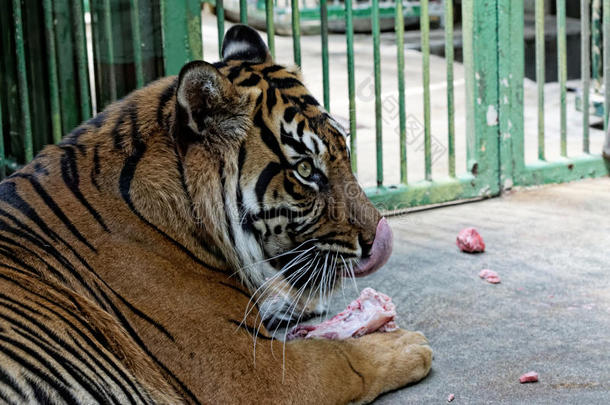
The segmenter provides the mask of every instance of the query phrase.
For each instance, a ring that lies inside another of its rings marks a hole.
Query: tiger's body
[[[263,317],[268,326],[316,310],[310,295],[324,281],[330,291],[340,277],[338,255],[345,261],[356,260],[373,241],[380,214],[360,217],[354,206],[372,207],[360,191],[348,198],[340,191],[353,182],[345,138],[307,93],[295,71],[274,65],[250,30],[240,26],[227,34],[225,60],[214,67],[203,62],[188,64],[179,77],[163,78],[115,103],[71,133],[60,144],[46,147],[32,162],[0,184],[0,400],[9,403],[327,403],[369,402],[382,392],[422,379],[430,369],[431,353],[422,334],[401,331],[342,341],[299,340],[285,344],[261,325]],[[290,276],[283,272],[294,268],[277,257],[312,241],[305,253],[317,256],[295,256],[315,264]],[[268,310],[252,310],[253,295],[271,275],[276,300],[256,301]],[[318,149],[311,162],[295,171],[287,149]],[[314,269],[329,252],[336,256],[333,275],[321,277]],[[310,291],[306,301],[302,291]]]

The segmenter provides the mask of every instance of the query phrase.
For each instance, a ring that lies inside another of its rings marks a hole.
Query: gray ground
[[[432,372],[423,382],[379,398],[378,404],[445,403],[448,395],[454,392],[456,404],[498,403],[509,404],[606,404],[610,399],[610,177],[515,192],[500,198],[420,212],[392,218],[390,223],[394,231],[394,253],[388,264],[375,274],[358,282],[358,288],[370,286],[390,295],[397,305],[399,324],[405,328],[424,332],[435,352]],[[487,251],[479,255],[461,254],[455,245],[455,238],[460,229],[474,225],[481,233],[487,245]],[[499,272],[503,283],[496,285],[488,284],[476,275],[485,267]],[[540,382],[535,384],[519,384],[518,377],[532,369],[540,374]],[[343,299],[340,292],[335,298],[332,314],[344,307]],[[352,287],[344,292],[353,299],[357,294]]]

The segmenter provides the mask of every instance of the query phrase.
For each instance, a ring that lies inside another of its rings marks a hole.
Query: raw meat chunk
[[[530,371],[530,372],[523,374],[519,379],[520,383],[538,382],[538,373],[534,371]]]
[[[470,227],[464,229],[458,234],[456,242],[457,245],[461,251],[469,253],[475,253],[484,252],[485,248],[485,244],[481,236],[475,228]]]
[[[488,282],[493,284],[497,284],[501,282],[499,275],[496,272],[489,269],[484,269],[479,273],[479,277],[486,280]]]
[[[378,292],[371,288],[365,288],[361,293],[359,298],[350,303],[346,309],[328,320],[318,325],[297,325],[287,334],[287,340],[298,338],[319,338],[334,339],[338,340],[353,337],[359,337],[376,331],[385,332],[389,332],[399,329],[394,320],[396,314],[395,310],[395,306],[387,295]]]

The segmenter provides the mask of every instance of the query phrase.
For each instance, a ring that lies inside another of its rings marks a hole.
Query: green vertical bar
[[[4,178],[6,175],[5,159],[4,138],[3,131],[2,108],[2,100],[0,97],[0,180]]]
[[[399,117],[399,143],[400,165],[400,182],[406,185],[408,181],[407,168],[407,161],[406,122],[405,90],[404,71],[404,17],[402,0],[396,0],[395,13],[395,26],[397,50],[398,89]]]
[[[328,38],[328,23],[327,0],[320,0],[321,35],[322,53],[323,88],[324,108],[330,112],[330,99],[329,76],[329,61]]]
[[[602,10],[601,5],[602,0],[593,0],[591,12],[592,18],[591,27],[592,39],[591,43],[592,51],[592,77],[594,81],[595,90],[601,89],[602,73]]]
[[[20,0],[13,0],[13,11],[15,34],[15,43],[17,63],[18,87],[19,91],[20,107],[21,123],[23,134],[24,156],[25,162],[29,162],[33,157],[33,144],[32,139],[30,109],[28,93],[28,88],[24,46],[23,26]]]
[[[431,145],[430,120],[430,54],[429,35],[430,31],[429,24],[428,0],[421,0],[421,7],[420,21],[421,33],[421,42],[423,66],[423,91],[424,113],[424,132],[425,174],[425,180],[432,180]]]
[[[498,6],[499,0],[464,0],[462,4],[463,28],[463,43],[466,96],[467,142],[468,170],[474,177],[471,184],[479,191],[479,195],[498,195],[500,188],[498,107],[499,109],[499,61]],[[524,41],[522,36],[518,41]]]
[[[566,38],[566,5],[565,0],[557,0],[556,6],[557,22],[557,45],[558,49],[557,53],[558,59],[558,78],[560,90],[560,140],[561,156],[567,157],[567,116],[566,93],[567,71],[567,59],[566,55],[567,51]]]
[[[523,99],[524,57],[524,7],[523,0],[500,0],[498,16],[498,43],[499,111],[499,126],[500,156],[499,160],[500,168],[500,182],[502,189],[511,189],[518,181],[518,175],[524,171],[524,159],[523,146],[524,134],[523,130],[524,114]]]
[[[222,58],[222,47],[224,36],[224,22],[225,18],[224,11],[224,0],[216,0],[216,9],[217,23],[218,41],[219,57]]]
[[[590,0],[581,0],[581,65],[582,87],[582,94],[583,148],[584,153],[590,153],[589,125],[590,81],[591,74],[590,55]]]
[[[346,26],[347,59],[348,77],[349,112],[350,132],[351,167],[353,172],[357,174],[357,149],[356,116],[355,93],[355,79],[354,60],[353,13],[352,0],[345,0]]]
[[[81,113],[80,119],[82,120],[90,118],[92,113],[90,95],[89,78],[87,54],[87,49],[85,33],[85,27],[82,0],[72,0],[73,30],[74,28],[74,44],[78,79],[79,89],[79,102]]]
[[[62,138],[61,115],[61,111],[59,97],[58,74],[57,73],[55,35],[54,29],[53,14],[51,0],[43,0],[43,6],[46,36],[48,67],[49,71],[49,89],[51,116],[52,132],[53,142],[58,143]]]
[[[243,24],[247,24],[248,20],[247,0],[240,0],[240,22]]]
[[[109,74],[109,82],[108,86],[110,89],[110,96],[113,101],[117,99],[117,85],[115,68],[114,47],[112,25],[112,12],[110,0],[103,0],[103,21],[102,25],[103,39],[101,42],[105,44],[105,49]]]
[[[381,82],[380,55],[380,28],[379,24],[380,20],[379,9],[379,0],[372,0],[372,12],[371,14],[372,24],[374,63],[374,76],[375,98],[376,150],[377,185],[380,186],[383,184],[383,141],[382,137]]]
[[[293,49],[293,53],[294,63],[299,66],[301,66],[300,28],[300,14],[298,0],[291,0],[291,9],[292,29]]]
[[[265,0],[266,20],[266,25],[268,40],[268,45],[272,58],[275,59],[275,42],[274,38],[275,34],[274,21],[274,7],[273,0]]]
[[[453,66],[454,60],[453,20],[453,0],[444,0],[445,24],[445,57],[447,66],[446,69],[447,94],[448,122],[448,175],[455,178],[456,173],[455,150],[455,120],[454,115],[455,111],[454,104],[454,70]]]
[[[603,17],[602,24],[603,30],[604,48],[603,52],[604,64],[604,133],[608,134],[608,114],[610,111],[610,0],[603,0]]]
[[[544,22],[544,0],[536,0],[535,7],[535,36],[536,58],[536,75],[538,95],[538,158],[541,160],[545,160],[545,145],[544,110],[544,97],[545,75],[545,45]]]
[[[138,0],[131,0],[131,25],[133,45],[133,53],[136,78],[136,84],[138,88],[142,87],[144,84],[144,78],[142,60],[142,41],[141,36],[140,21],[139,17],[140,13]]]
[[[180,1],[164,0],[160,0],[161,10],[163,47],[165,75],[170,75],[177,74],[185,63],[192,60],[202,59],[203,53],[201,31],[201,4],[200,0],[186,0]]]

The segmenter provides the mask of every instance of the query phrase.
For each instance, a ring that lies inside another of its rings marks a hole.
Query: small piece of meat
[[[479,276],[481,278],[492,284],[497,284],[501,282],[499,275],[496,272],[489,269],[484,269],[480,271]]]
[[[455,399],[455,395],[453,394],[449,394],[448,399],[447,397],[447,402],[451,402]]]
[[[296,325],[287,335],[287,340],[299,338],[322,338],[339,340],[354,337],[358,337],[378,331],[381,332],[390,332],[398,329],[394,319],[396,314],[395,306],[387,295],[378,292],[371,288],[365,288],[361,293],[359,298],[350,303],[346,309],[328,320],[317,325]]]
[[[534,371],[530,371],[530,372],[523,374],[519,379],[520,383],[525,383],[538,382],[538,373]]]
[[[460,250],[464,252],[471,253],[477,253],[484,252],[485,248],[485,244],[481,236],[475,228],[470,227],[462,230],[457,236],[456,243]]]

